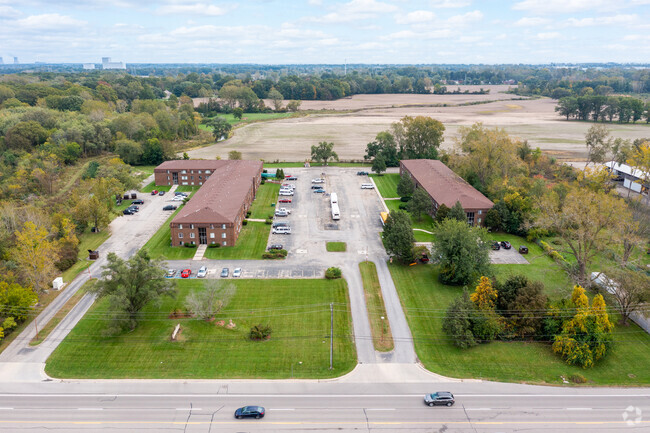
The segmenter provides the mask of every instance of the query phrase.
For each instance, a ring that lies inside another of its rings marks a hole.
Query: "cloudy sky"
[[[0,0],[0,53],[6,64],[17,55],[21,62],[99,62],[102,56],[111,56],[113,60],[137,63],[154,62],[253,63],[344,63],[448,63],[639,62],[650,62],[650,0],[342,0],[243,0],[237,1],[189,0]]]

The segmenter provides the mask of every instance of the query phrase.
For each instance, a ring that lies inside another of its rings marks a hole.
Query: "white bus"
[[[331,207],[332,219],[335,220],[339,220],[340,218],[340,212],[339,207],[337,203],[331,203]]]
[[[337,194],[335,193],[331,193],[330,198],[330,200],[331,204],[335,204],[338,203]]]

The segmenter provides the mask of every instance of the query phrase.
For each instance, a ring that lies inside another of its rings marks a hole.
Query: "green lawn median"
[[[178,280],[178,296],[174,299],[165,299],[159,306],[147,305],[143,312],[143,319],[134,331],[108,337],[103,335],[108,302],[103,300],[94,305],[54,352],[46,364],[46,371],[49,376],[64,378],[139,378],[162,379],[256,378],[272,379],[301,378],[328,378],[340,376],[352,370],[356,364],[356,352],[352,337],[352,328],[346,284],[344,280],[299,280],[228,280],[236,285],[236,291],[230,302],[213,322],[184,316],[172,318],[174,310],[185,311],[185,298],[190,291],[203,289],[206,280]],[[258,324],[269,325],[273,329],[270,339],[262,341],[253,341],[248,338],[250,328]],[[330,345],[330,303],[334,303],[334,337],[333,370],[329,369]],[[180,322],[181,330],[176,342],[171,340],[173,329]],[[231,320],[235,327],[230,329],[226,326]]]
[[[346,243],[344,242],[327,242],[326,245],[326,250],[329,252],[345,252],[347,248]]]
[[[375,264],[372,262],[360,262],[359,267],[362,278],[365,296],[366,305],[370,322],[374,348],[378,351],[387,352],[393,350],[394,346],[390,324],[388,320],[384,302]]]
[[[396,173],[391,173],[389,174],[381,174],[383,175],[371,174],[369,175],[374,181],[382,197],[387,198],[394,198],[399,197],[397,190],[397,185],[400,179],[400,175]]]

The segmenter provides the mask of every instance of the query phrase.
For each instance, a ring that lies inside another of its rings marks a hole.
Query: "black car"
[[[312,184],[311,189],[323,189],[322,185],[313,185]]]
[[[528,254],[528,247],[522,245],[522,246],[519,247],[519,253],[522,254]]]
[[[265,414],[265,408],[260,406],[244,406],[244,407],[237,409],[234,414],[235,418],[240,419],[248,417],[257,418],[255,419],[263,418]]]
[[[123,212],[124,215],[131,215],[135,214],[135,211],[132,210],[128,208],[126,209],[124,209]]]
[[[296,176],[289,176],[285,177],[285,180],[295,180],[293,181],[297,180],[297,177]]]
[[[365,171],[359,171],[358,170],[357,175],[361,176],[365,175],[369,175],[369,172]]]
[[[501,243],[500,241],[500,246],[505,249],[511,249],[511,244],[507,241],[502,241]]]
[[[137,199],[132,201],[132,204],[137,204],[142,205],[144,204],[144,200],[142,199]]]
[[[283,249],[283,245],[279,244],[273,244],[268,247],[268,250],[279,250]]]
[[[176,210],[177,208],[176,206],[172,205],[167,205],[163,207],[164,212],[165,211]]]
[[[492,250],[500,250],[501,247],[499,242],[494,240],[491,246]]]
[[[455,402],[453,394],[450,392],[438,392],[434,393],[425,395],[424,400],[425,404],[431,407],[437,405],[452,406]]]
[[[282,227],[287,227],[289,226],[288,223],[284,222],[274,222],[272,225],[273,228]]]

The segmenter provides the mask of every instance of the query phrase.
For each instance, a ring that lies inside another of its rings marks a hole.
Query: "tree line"
[[[645,123],[650,123],[650,103],[645,103],[641,99],[625,96],[610,96],[594,94],[590,94],[582,96],[568,96],[560,98],[555,109],[558,114],[566,117],[566,120],[574,119],[579,120],[589,120],[605,122],[605,121],[612,122],[616,120],[620,123],[635,123],[640,120],[645,119]]]

